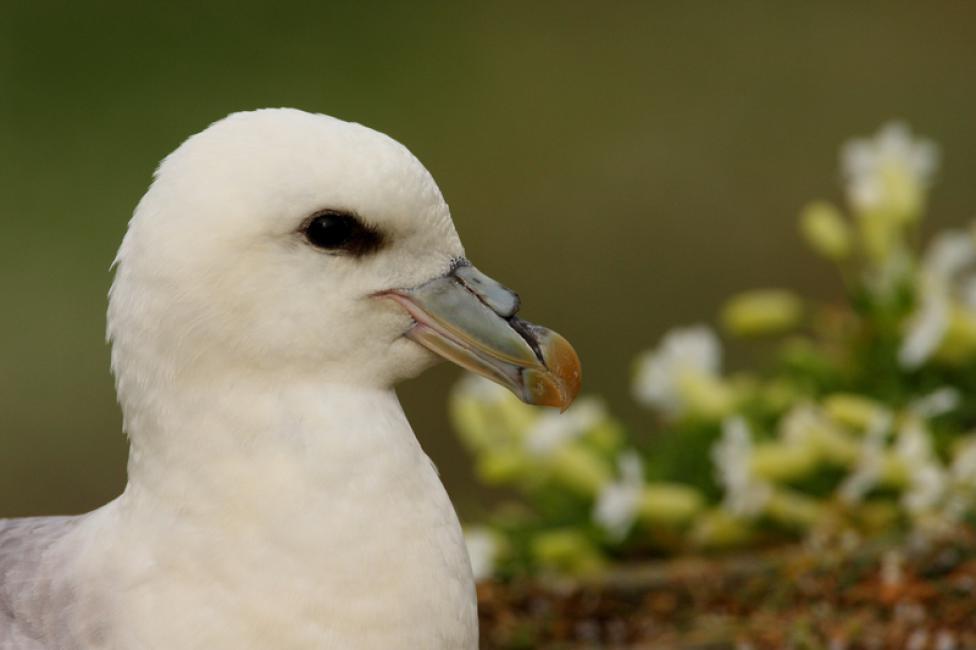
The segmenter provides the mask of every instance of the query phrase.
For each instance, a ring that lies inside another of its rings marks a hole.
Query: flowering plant
[[[812,202],[800,212],[800,232],[814,251],[837,267],[846,290],[843,304],[820,304],[783,289],[764,289],[733,296],[721,311],[721,326],[730,337],[764,339],[774,348],[773,360],[756,372],[724,373],[720,337],[706,324],[674,329],[636,361],[632,396],[658,416],[653,436],[630,435],[596,397],[583,397],[563,415],[536,411],[489,382],[468,376],[457,387],[450,402],[454,424],[475,459],[478,475],[485,483],[514,489],[522,499],[504,502],[480,525],[467,528],[469,548],[478,578],[534,571],[576,574],[595,573],[608,562],[697,549],[720,549],[795,539],[940,534],[976,515],[976,231],[950,230],[939,233],[919,252],[916,241],[939,156],[935,145],[893,122],[871,138],[849,141],[840,152],[848,212],[827,201]]]

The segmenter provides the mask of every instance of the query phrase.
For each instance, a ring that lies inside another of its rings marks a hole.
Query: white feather
[[[428,352],[399,336],[411,321],[393,302],[369,298],[374,291],[417,285],[444,272],[463,251],[439,189],[423,166],[399,143],[366,127],[287,108],[234,114],[188,140],[162,163],[151,187],[138,206],[117,257],[107,324],[117,388],[131,445],[128,487],[118,499],[89,515],[50,522],[46,535],[27,535],[20,519],[0,525],[0,547],[6,534],[44,552],[0,556],[0,602],[14,612],[6,623],[0,613],[0,648],[117,649],[476,649],[476,606],[471,570],[456,515],[433,467],[414,436],[391,387],[399,380],[415,375],[434,361]],[[388,244],[364,258],[329,255],[304,243],[298,227],[309,215],[324,208],[349,210],[385,234]]]

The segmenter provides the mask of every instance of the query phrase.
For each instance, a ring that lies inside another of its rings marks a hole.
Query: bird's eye
[[[329,210],[318,213],[307,221],[303,229],[304,234],[309,243],[318,248],[329,251],[351,254],[357,256],[369,253],[379,248],[382,243],[382,236],[374,229],[366,225],[353,215],[347,213]]]

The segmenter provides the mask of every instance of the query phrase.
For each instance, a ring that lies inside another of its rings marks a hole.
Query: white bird
[[[566,407],[579,389],[579,360],[564,338],[515,318],[518,297],[468,264],[442,195],[426,169],[398,142],[364,126],[290,109],[269,109],[231,115],[193,136],[163,161],[132,218],[118,254],[107,314],[113,373],[130,445],[127,485],[121,497],[82,516],[0,520],[0,650],[474,649],[478,643],[476,603],[471,571],[455,512],[431,462],[424,454],[399,405],[392,385],[432,365],[436,353],[506,385],[528,402]]]

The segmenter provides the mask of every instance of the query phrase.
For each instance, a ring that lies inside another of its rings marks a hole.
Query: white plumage
[[[113,372],[131,446],[125,492],[95,512],[76,517],[0,520],[0,650],[266,650],[270,649],[469,650],[477,647],[476,599],[470,565],[453,507],[401,410],[392,386],[431,365],[439,354],[507,386],[528,402],[566,407],[579,390],[579,362],[570,345],[555,333],[516,319],[518,297],[468,264],[444,200],[429,173],[401,144],[366,127],[286,108],[233,114],[191,138],[164,160],[132,219],[118,255],[107,315]]]
[[[366,127],[285,108],[235,114],[191,138],[164,161],[135,213],[117,259],[109,312],[112,363],[131,447],[128,484],[123,496],[81,517],[0,521],[0,646],[3,650],[144,649],[461,649],[478,647],[475,594],[458,521],[435,471],[407,423],[391,385],[433,363],[434,355],[400,335],[412,321],[394,302],[366,299],[375,290],[413,286],[447,271],[463,251],[440,192],[423,166],[400,144]],[[302,243],[296,229],[307,215],[326,206],[366,215],[396,243],[369,259],[325,255]]]

